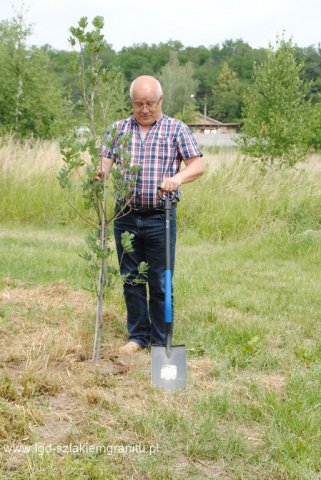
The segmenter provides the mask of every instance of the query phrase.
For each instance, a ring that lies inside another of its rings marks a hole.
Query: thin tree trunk
[[[21,76],[19,74],[18,85],[16,100],[15,119],[15,131],[17,132],[19,127],[20,107],[20,101],[23,91],[23,80]]]
[[[94,343],[92,359],[94,361],[98,361],[100,358],[100,354],[101,340],[103,325],[103,312],[104,296],[104,292],[106,281],[107,259],[102,259],[101,264],[99,276],[99,289],[97,298],[96,313],[96,321]]]
[[[106,281],[108,263],[107,258],[104,257],[101,261],[100,266],[97,301],[96,310],[96,318],[95,331],[94,344],[92,358],[93,361],[98,361],[100,358],[100,354],[101,340],[103,325],[103,310]],[[106,227],[107,229],[106,220],[106,178],[104,178],[104,189],[102,206],[100,216],[101,216],[100,221],[101,228],[100,235],[100,247],[105,253],[106,249]]]

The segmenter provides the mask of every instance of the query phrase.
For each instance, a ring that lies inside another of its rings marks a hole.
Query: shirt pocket
[[[170,165],[172,164],[175,157],[175,145],[172,138],[170,137],[162,137],[160,138],[159,138],[156,150],[156,155],[158,159],[164,166],[166,165]]]

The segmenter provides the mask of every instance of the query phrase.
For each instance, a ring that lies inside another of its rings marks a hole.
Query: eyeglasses
[[[162,100],[162,95],[158,100],[158,101],[142,103],[143,102],[133,102],[132,104],[135,110],[143,110],[145,106],[148,110],[152,110],[154,109],[159,105],[161,98]]]

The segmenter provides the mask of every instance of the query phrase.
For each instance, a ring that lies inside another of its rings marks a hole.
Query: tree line
[[[100,54],[101,64],[106,78],[104,103],[107,107],[101,119],[102,128],[112,121],[129,113],[131,109],[128,97],[128,88],[132,79],[141,74],[150,74],[160,79],[165,93],[164,112],[190,122],[198,111],[221,121],[243,121],[247,93],[255,83],[256,68],[268,61],[271,47],[254,49],[241,39],[224,41],[221,45],[190,47],[185,47],[179,40],[156,44],[134,44],[117,52],[105,41],[105,47]],[[77,73],[79,67],[77,47],[72,51],[56,50],[49,45],[27,47],[27,40],[31,33],[31,27],[25,23],[23,14],[19,13],[11,19],[0,22],[0,129],[2,133],[10,131],[22,137],[33,135],[42,138],[51,138],[60,136],[70,129],[86,124],[86,113],[83,108],[82,91]],[[304,96],[314,113],[320,110],[321,86],[321,45],[302,48],[291,44],[291,50],[296,63],[302,67],[296,73],[307,87],[304,92]],[[310,138],[310,142],[319,143],[317,130]],[[90,51],[84,57],[90,69]]]

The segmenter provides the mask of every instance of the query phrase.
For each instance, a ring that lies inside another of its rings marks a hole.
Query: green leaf
[[[88,18],[86,17],[81,17],[78,23],[79,27],[82,27],[80,28],[85,29],[87,27],[88,23]]]
[[[126,231],[121,234],[121,244],[125,253],[130,253],[134,251],[133,245],[133,241],[135,236],[133,233],[128,233],[130,232]]]
[[[147,274],[149,267],[148,263],[144,261],[143,261],[139,264],[138,268],[138,272],[140,275],[147,276]]]
[[[73,37],[69,37],[68,39],[68,43],[69,42],[71,46],[75,46],[76,45],[76,41]]]
[[[92,260],[93,256],[87,252],[83,252],[85,253],[79,253],[79,257],[85,260],[85,261],[89,261],[88,262]]]
[[[100,16],[95,16],[92,22],[92,23],[94,27],[98,29],[102,29],[104,26],[104,17]]]

